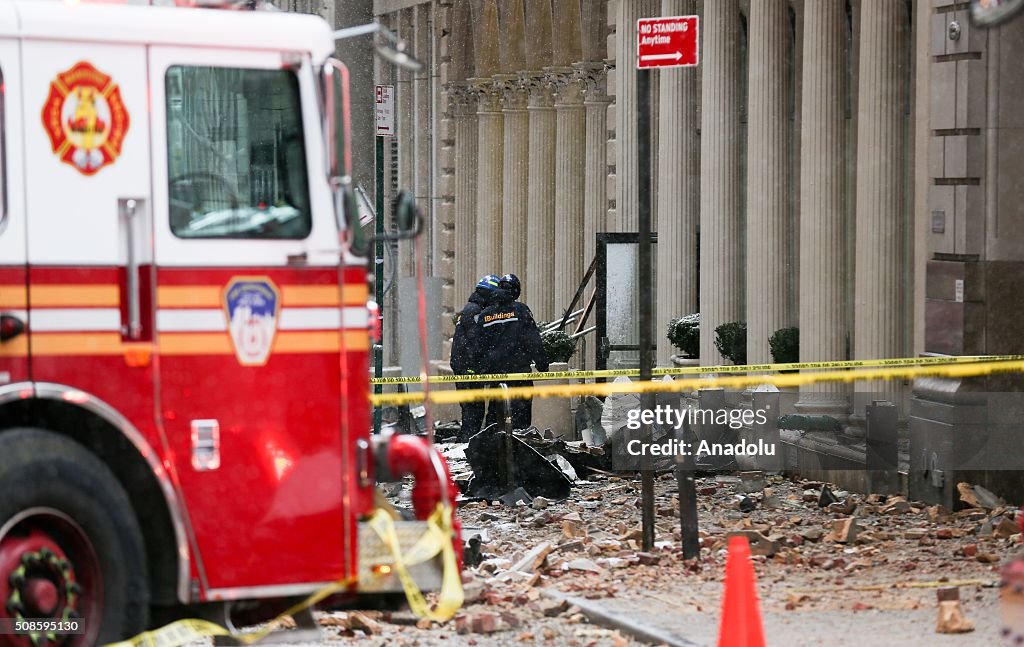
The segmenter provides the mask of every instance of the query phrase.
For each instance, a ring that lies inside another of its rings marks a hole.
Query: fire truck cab
[[[365,260],[353,252],[348,191],[347,71],[335,59],[331,29],[318,17],[277,12],[0,0],[0,617],[82,618],[87,634],[68,637],[68,644],[95,644],[132,635],[186,608],[230,612],[307,595],[341,579],[349,596],[402,590],[396,578],[377,566],[389,559],[364,521],[375,509],[375,476],[384,470],[392,480],[412,473],[416,518],[399,529],[412,538],[438,504],[451,504],[456,490],[436,449],[415,437],[396,437],[386,446],[370,442],[368,280]],[[418,566],[422,585],[440,582],[437,561]]]

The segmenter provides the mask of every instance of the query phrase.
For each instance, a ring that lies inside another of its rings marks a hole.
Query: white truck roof
[[[242,11],[105,4],[69,1],[17,0],[0,0],[0,37],[10,37],[70,41],[198,46],[300,52],[309,53],[314,62],[321,62],[334,52],[334,44],[329,24],[317,16],[278,11]]]

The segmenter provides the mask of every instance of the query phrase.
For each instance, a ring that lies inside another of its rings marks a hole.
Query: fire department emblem
[[[42,110],[42,122],[51,142],[52,150],[62,161],[71,165],[84,175],[92,175],[108,164],[113,163],[120,154],[129,123],[129,115],[121,97],[119,87],[111,78],[82,60],[68,70],[59,74],[50,84],[49,94]]]
[[[278,309],[280,301],[278,288],[268,279],[261,277],[249,278],[234,278],[227,286],[224,299],[228,320],[228,329],[239,364],[250,366],[265,364],[269,356],[276,332]]]

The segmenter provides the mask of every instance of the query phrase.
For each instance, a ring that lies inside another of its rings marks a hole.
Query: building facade
[[[1021,301],[997,290],[1017,285],[1016,263],[1024,262],[1023,185],[1015,180],[1024,146],[1024,73],[1013,62],[1024,47],[1024,18],[991,30],[972,28],[966,3],[938,0],[502,0],[374,0],[374,14],[409,43],[426,66],[417,74],[378,67],[378,81],[397,85],[399,135],[388,143],[388,189],[409,185],[429,211],[427,269],[442,284],[441,336],[451,336],[451,320],[482,273],[516,272],[524,281],[523,297],[541,320],[562,316],[593,255],[596,232],[637,231],[636,19],[659,15],[701,15],[700,66],[653,72],[654,226],[658,233],[656,319],[660,363],[667,364],[672,351],[662,331],[670,317],[701,312],[701,364],[725,363],[713,341],[717,325],[745,320],[749,363],[771,362],[768,338],[780,328],[799,327],[801,361],[906,357],[929,352],[946,354],[1022,352],[1010,322]],[[802,386],[796,409],[833,415],[857,426],[866,401],[883,397],[899,404],[904,420],[910,412],[911,384],[890,383]],[[398,249],[399,272],[412,274],[410,249]]]

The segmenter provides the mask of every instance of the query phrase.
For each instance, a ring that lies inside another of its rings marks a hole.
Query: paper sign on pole
[[[376,136],[395,136],[395,112],[394,89],[394,85],[375,85],[375,100]]]

